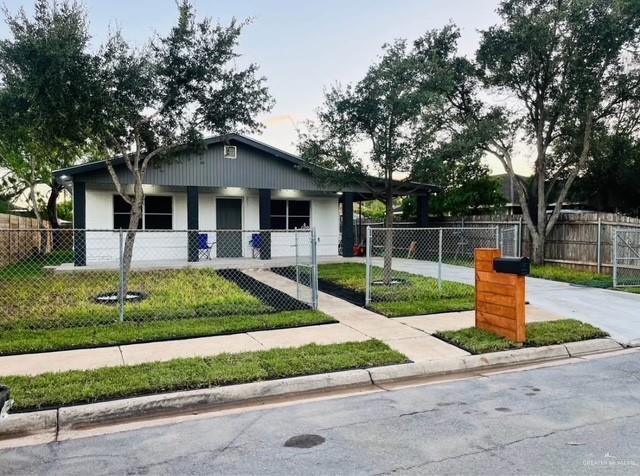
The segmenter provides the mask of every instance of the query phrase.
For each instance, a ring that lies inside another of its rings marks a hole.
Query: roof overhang
[[[299,157],[251,138],[233,132],[232,134],[213,136],[204,140],[206,148],[217,144],[242,144],[266,153],[273,157],[301,170],[305,170],[311,173],[312,166]],[[106,169],[107,165],[107,160],[100,160],[57,170],[53,172],[54,178],[61,184],[67,187],[72,186],[74,176]],[[385,193],[385,180],[373,176],[367,178],[362,186],[353,188],[361,190],[355,193],[355,200],[368,200],[379,198]],[[394,196],[427,194],[440,191],[440,187],[429,184],[406,181],[395,181],[393,188]],[[114,157],[111,162],[114,167],[124,165],[124,157]],[[350,187],[342,187],[346,190]]]

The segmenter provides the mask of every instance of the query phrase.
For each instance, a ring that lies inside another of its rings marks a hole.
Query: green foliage
[[[6,21],[11,37],[0,42],[0,165],[8,171],[2,178],[3,193],[17,196],[28,190],[32,208],[37,212],[37,198],[33,190],[39,184],[52,185],[51,171],[73,164],[82,155],[91,136],[90,126],[96,101],[93,89],[89,86],[96,73],[96,60],[87,52],[89,41],[85,11],[79,4],[63,1],[36,0],[32,19],[22,10],[14,16],[6,12]],[[55,199],[51,206],[55,212]]]
[[[367,218],[378,219],[384,219],[386,215],[386,208],[384,203],[379,200],[375,200],[366,202],[362,206],[362,215]]]
[[[640,150],[640,141],[633,136],[640,130],[640,125],[629,130],[612,134],[601,132],[595,135],[592,155],[587,165],[586,173],[578,179],[575,191],[571,197],[575,200],[584,201],[596,209],[601,211],[622,213],[627,215],[640,216]]]
[[[411,171],[412,165],[418,158],[415,144],[419,135],[422,144],[433,141],[425,129],[437,124],[443,101],[443,79],[435,65],[451,53],[447,44],[435,33],[424,38],[420,52],[424,56],[418,57],[418,48],[409,46],[404,39],[383,46],[383,51],[379,60],[371,66],[363,78],[353,85],[331,87],[327,93],[316,122],[308,125],[307,131],[301,134],[298,146],[301,156],[315,166],[316,176],[333,181],[341,180],[346,184],[368,184],[368,164],[372,165],[374,172],[384,180],[384,187],[374,187],[369,184],[371,192],[384,199],[388,220],[392,215],[392,197],[403,180],[399,180],[399,173]]]
[[[68,221],[72,221],[73,217],[73,202],[69,200],[57,204],[57,213],[59,218]]]
[[[219,316],[212,318],[184,318],[173,320],[114,323],[108,326],[84,327],[38,330],[3,330],[0,342],[0,355],[53,351],[116,345],[228,334],[334,323],[334,319],[318,311],[300,310],[254,315],[239,315]]]
[[[18,411],[42,409],[164,392],[196,389],[345,370],[402,363],[407,362],[407,358],[377,340],[369,341],[327,345],[323,346],[312,344],[300,347],[234,354],[222,354],[214,357],[182,359],[130,366],[110,367],[93,370],[42,374],[35,376],[15,376],[3,377],[2,383],[10,387]]]
[[[607,337],[607,333],[589,324],[571,319],[550,321],[531,323],[527,325],[527,339],[523,346],[527,347],[534,347],[573,342],[598,338]],[[434,336],[459,347],[473,354],[477,354],[507,350],[521,347],[521,345],[487,331],[473,327],[454,331],[439,331]]]

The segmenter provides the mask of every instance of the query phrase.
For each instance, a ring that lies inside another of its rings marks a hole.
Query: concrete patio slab
[[[156,361],[167,361],[178,358],[202,357],[213,356],[223,353],[237,353],[264,350],[263,346],[247,334],[237,334],[158,342],[124,345],[120,346],[124,363],[128,365],[132,365]]]
[[[117,366],[123,364],[122,356],[118,347],[107,347],[103,348],[85,349],[54,352],[27,354],[0,357],[0,376],[15,375],[35,375],[44,373],[79,369],[94,369],[107,366]]]
[[[326,325],[304,327],[289,329],[249,332],[249,336],[266,348],[275,348],[296,347],[314,343],[324,345],[358,341],[364,341],[369,340],[368,336],[342,324],[328,324]]]

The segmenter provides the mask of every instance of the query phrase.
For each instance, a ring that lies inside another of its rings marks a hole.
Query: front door
[[[225,231],[228,230],[241,230],[242,226],[242,199],[236,199],[218,198],[216,201],[216,219],[218,232],[216,242],[217,257],[242,257],[242,231]]]

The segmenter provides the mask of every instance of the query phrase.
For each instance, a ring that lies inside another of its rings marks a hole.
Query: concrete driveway
[[[587,322],[608,332],[615,340],[624,345],[640,346],[640,294],[594,288],[535,278],[527,278],[527,298],[531,305],[558,315]],[[393,269],[433,277],[437,277],[437,263],[395,258],[393,262]],[[442,268],[442,279],[474,285],[474,269],[444,264]],[[382,261],[374,258],[374,264],[381,265]]]

